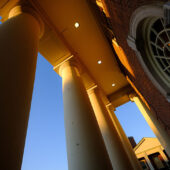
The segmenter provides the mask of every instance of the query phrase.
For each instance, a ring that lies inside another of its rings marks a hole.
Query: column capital
[[[94,85],[87,90],[88,94],[94,93],[94,92],[97,88],[99,86],[96,85]]]
[[[44,24],[41,18],[39,13],[29,4],[25,3],[18,3],[17,5],[12,8],[9,12],[8,19],[12,18],[24,13],[28,14],[34,17],[38,23],[40,27],[40,39],[43,36],[44,32]]]
[[[108,103],[106,106],[107,110],[108,108],[109,110],[114,112],[116,110],[112,103]]]
[[[74,67],[76,70],[78,76],[80,76],[80,72],[82,71],[80,64],[76,59],[73,54],[72,56],[71,54],[71,56],[67,58],[63,61],[58,64],[59,65],[54,66],[53,70],[56,71],[62,78],[62,72],[64,68],[69,67]]]
[[[133,102],[134,102],[133,98],[136,97],[137,97],[139,96],[135,93],[131,93],[129,96],[130,100]]]

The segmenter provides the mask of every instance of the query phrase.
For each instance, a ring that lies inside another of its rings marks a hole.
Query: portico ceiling
[[[111,48],[98,23],[97,20],[93,14],[87,0],[29,0],[33,5],[41,14],[42,19],[46,22],[44,35],[40,41],[40,53],[54,66],[55,66],[64,60],[72,55],[79,59],[83,66],[83,79],[85,82],[86,88],[88,88],[94,84],[97,84],[105,93],[107,95],[111,94],[119,90],[124,87],[128,84],[124,76],[121,72]],[[76,22],[80,24],[78,28],[74,27]],[[99,60],[101,60],[101,64],[97,64]],[[113,83],[116,86],[112,86]]]

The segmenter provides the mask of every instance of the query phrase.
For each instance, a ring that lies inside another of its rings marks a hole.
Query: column
[[[121,125],[114,112],[114,109],[111,103],[110,105],[109,103],[108,108],[107,106],[109,113],[110,111],[110,117],[111,115],[114,124],[116,128],[120,138],[123,144],[127,154],[129,158],[134,169],[135,170],[142,170],[141,166],[139,162],[131,145],[128,138],[127,137]]]
[[[77,65],[72,61],[66,61],[59,67],[59,72],[62,77],[63,91],[64,113],[65,128],[66,134],[67,151],[68,163],[69,170],[110,170],[112,169],[111,165],[101,134],[93,111],[85,88],[81,79],[78,69]]]
[[[161,144],[165,149],[169,156],[170,154],[170,137],[167,133],[166,131],[157,119],[156,117],[143,102],[140,98],[134,95],[132,97],[131,95],[132,101],[134,101],[137,106],[141,112],[145,119],[148,124],[153,131],[156,136],[160,142]]]
[[[159,152],[166,164],[170,169],[169,162],[169,161],[167,157],[163,151],[161,147],[159,148]]]
[[[166,164],[167,167],[170,168],[169,161],[167,157],[163,151],[162,149],[162,145],[161,147],[160,145],[159,152],[163,159]]]
[[[145,153],[144,157],[148,165],[151,170],[155,170],[155,169],[152,164],[147,154],[145,152],[144,155]]]
[[[89,96],[94,112],[98,123],[108,152],[113,168],[113,169],[120,170],[131,170],[133,169],[129,159],[121,141],[117,131],[107,110],[100,96],[98,88],[91,88],[93,89],[89,90]]]
[[[2,170],[20,170],[21,166],[24,148],[26,134],[28,121],[31,102],[35,73],[38,48],[39,37],[41,32],[40,26],[40,22],[33,15],[23,11],[21,6],[16,6],[10,11],[8,20],[0,25],[0,87],[0,166]],[[29,11],[31,12],[31,8]]]

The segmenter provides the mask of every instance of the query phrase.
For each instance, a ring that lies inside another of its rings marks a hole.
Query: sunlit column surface
[[[108,111],[106,107],[101,99],[98,88],[96,86],[88,91],[89,97],[97,120],[103,137],[108,153],[114,170],[131,170],[133,169],[130,161],[124,148],[114,124],[113,123]]]
[[[143,102],[140,98],[134,95],[131,96],[132,99],[135,103],[141,112],[145,119],[148,124],[160,142],[165,149],[168,154],[169,156],[170,154],[170,137],[167,133],[165,129],[156,118],[153,114]]]
[[[21,7],[17,6],[10,11],[8,20],[0,25],[0,61],[1,65],[0,70],[0,130],[0,169],[5,170],[20,170],[22,161],[23,154],[29,114],[31,102],[34,79],[35,74],[38,46],[39,37],[41,32],[40,26],[40,22],[33,15],[23,11]],[[29,9],[29,13],[33,10]]]
[[[162,157],[166,163],[168,162],[168,158],[167,157],[163,151],[161,147],[159,148],[159,152]]]
[[[112,169],[111,165],[101,134],[92,108],[85,88],[82,81],[77,67],[74,62],[70,61],[66,61],[60,67],[59,71],[61,76],[62,76],[63,90],[64,114],[65,126],[67,145],[67,150],[68,164],[69,170],[110,170]]]
[[[155,170],[155,169],[152,164],[147,154],[145,153],[144,152],[144,157],[147,163],[150,168],[150,170]]]
[[[140,170],[140,169],[142,170],[141,166],[134,152],[129,140],[126,135],[121,125],[114,112],[114,106],[113,108],[112,104],[110,104],[107,106],[109,113],[110,111],[110,114],[112,118],[114,124],[120,137],[125,149],[128,156],[134,169],[135,170]]]

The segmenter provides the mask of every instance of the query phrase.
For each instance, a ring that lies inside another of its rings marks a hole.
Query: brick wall
[[[123,49],[124,51],[130,66],[134,73],[133,77],[128,70],[128,66],[124,65],[125,69],[125,72],[134,85],[140,93],[144,98],[150,107],[156,115],[158,119],[164,126],[168,133],[169,135],[170,133],[170,104],[165,98],[157,89],[152,83],[144,71],[142,67],[139,62],[137,57],[133,50],[128,46],[127,42],[127,38],[129,31],[129,23],[131,16],[135,9],[143,5],[156,2],[157,1],[149,0],[104,0],[106,5],[109,12],[112,25],[113,28],[112,28],[118,43]],[[161,2],[165,2],[168,0],[161,0]]]

